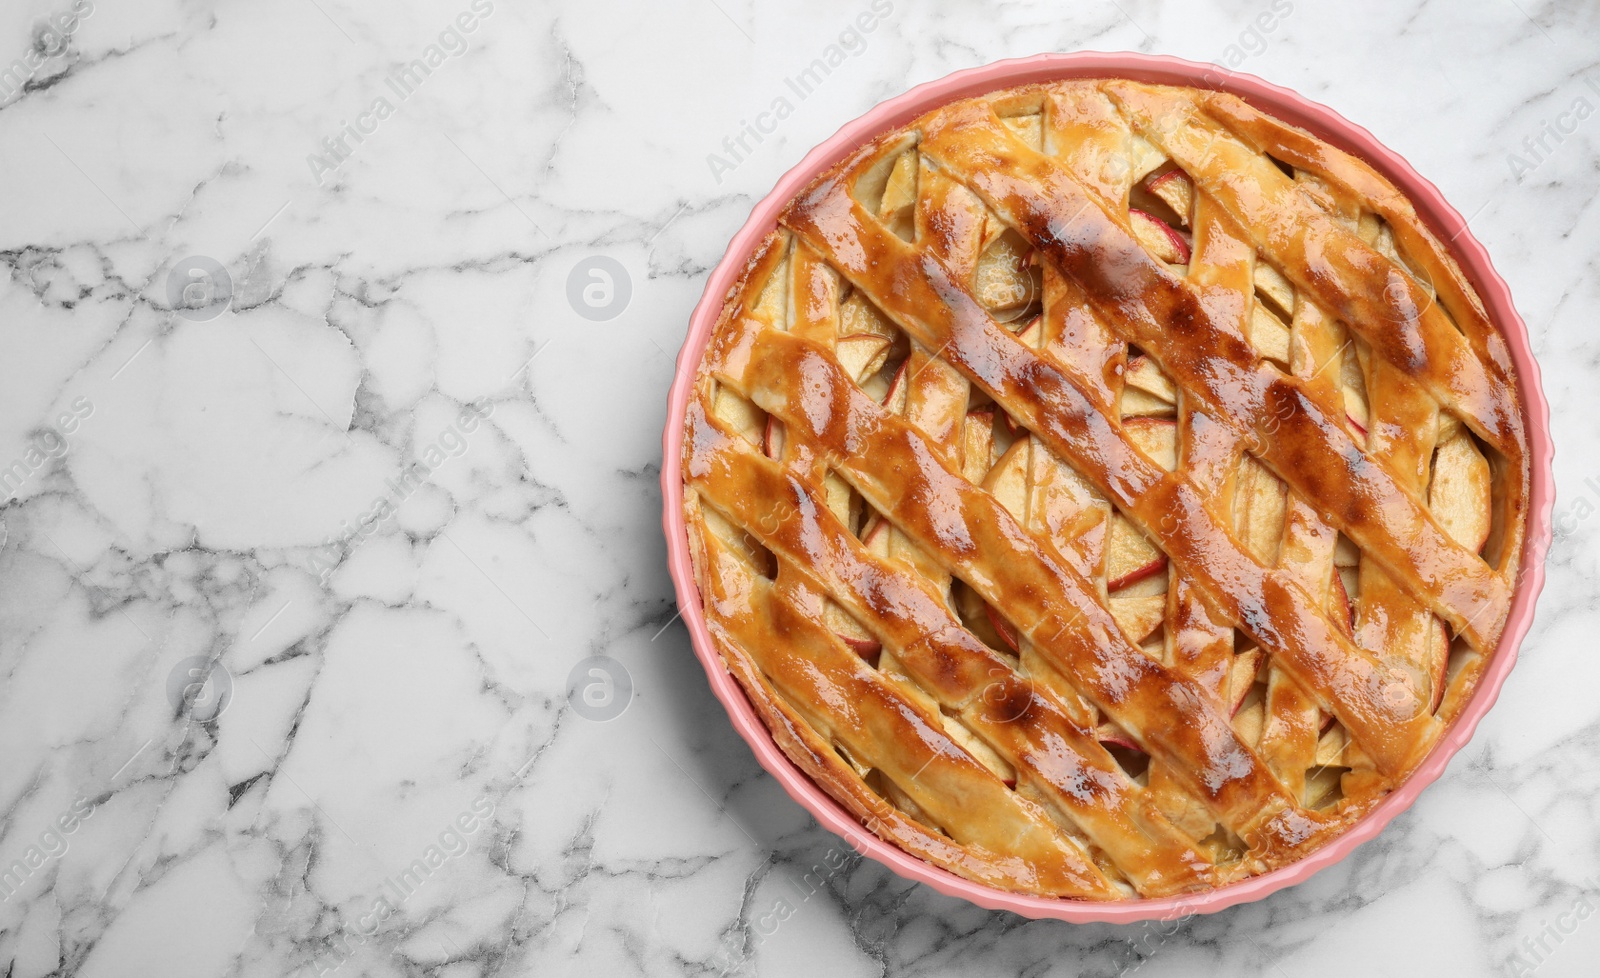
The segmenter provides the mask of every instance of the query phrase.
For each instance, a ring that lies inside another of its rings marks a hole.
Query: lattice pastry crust
[[[967,878],[1016,891],[1088,900],[1200,891],[1296,861],[1346,829],[1413,771],[1470,696],[1506,619],[1522,547],[1528,477],[1522,412],[1507,348],[1457,265],[1396,189],[1366,164],[1223,93],[1092,79],[1012,89],[948,105],[859,149],[796,197],[730,292],[697,376],[684,453],[686,520],[704,611],[719,651],[789,758],[881,837]]]

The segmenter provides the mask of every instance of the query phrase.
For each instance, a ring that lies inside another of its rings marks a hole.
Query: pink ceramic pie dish
[[[1458,212],[1402,158],[1330,109],[1253,76],[1169,57],[1124,53],[1080,52],[1009,60],[959,72],[917,87],[872,109],[808,153],[756,206],[709,277],[702,298],[693,312],[670,394],[663,441],[662,490],[669,567],[682,615],[713,691],[764,768],[823,825],[898,874],[986,908],[1078,922],[1168,920],[1260,899],[1338,862],[1411,805],[1469,739],[1498,696],[1531,623],[1544,578],[1543,561],[1551,540],[1554,494],[1549,414],[1525,325],[1515,310],[1508,288]],[[783,753],[717,652],[709,633],[692,567],[683,507],[684,422],[696,373],[724,301],[754,250],[775,226],[780,210],[815,178],[874,137],[954,100],[1030,83],[1089,77],[1121,77],[1143,82],[1214,89],[1237,95],[1261,110],[1365,160],[1403,191],[1432,232],[1449,247],[1508,343],[1518,377],[1528,431],[1529,487],[1526,540],[1511,610],[1497,648],[1466,707],[1413,774],[1350,829],[1297,863],[1197,894],[1106,903],[1057,899],[1004,891],[963,879],[871,834]]]

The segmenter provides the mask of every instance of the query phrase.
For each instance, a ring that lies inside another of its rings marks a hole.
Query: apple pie
[[[1349,828],[1416,769],[1470,698],[1503,629],[1518,578],[1529,476],[1523,408],[1507,345],[1456,262],[1398,189],[1366,163],[1227,94],[1108,78],[1011,88],[943,106],[858,148],[790,201],[729,292],[699,367],[685,422],[684,508],[697,584],[715,647],[788,758],[876,835],[970,880],[1017,892],[1091,901],[1199,892],[1295,862]]]

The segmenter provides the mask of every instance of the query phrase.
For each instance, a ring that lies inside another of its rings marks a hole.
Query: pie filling
[[[1506,346],[1460,269],[1401,194],[1366,164],[1225,94],[1105,79],[1022,87],[950,104],[857,150],[792,201],[729,295],[697,375],[684,454],[686,523],[706,620],[719,652],[786,754],[873,833],[960,876],[1013,891],[1098,901],[1202,891],[1294,862],[1347,829],[1415,769],[1470,697],[1503,628],[1517,576],[1528,482],[1524,423]]]

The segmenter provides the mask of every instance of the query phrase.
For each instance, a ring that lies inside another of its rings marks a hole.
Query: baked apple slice
[[[1250,551],[1259,561],[1270,566],[1276,563],[1287,514],[1287,491],[1279,479],[1252,457],[1246,456],[1239,465],[1234,501],[1235,528]]]
[[[1141,353],[1128,361],[1125,376],[1125,384],[1127,388],[1142,392],[1170,407],[1175,407],[1177,396],[1175,386],[1156,362],[1146,355]]]
[[[1114,722],[1107,721],[1096,728],[1096,738],[1102,745],[1132,751],[1142,751],[1142,749],[1130,735]]]
[[[883,196],[879,203],[879,217],[899,236],[909,240],[914,232],[914,211],[917,193],[918,154],[912,150],[901,154],[895,163],[886,182]]]
[[[1353,639],[1354,610],[1340,569],[1336,568],[1331,576],[1329,592],[1328,610],[1347,637]]]
[[[1307,775],[1304,791],[1304,806],[1313,809],[1321,809],[1334,804],[1341,795],[1340,790],[1343,775],[1350,770],[1345,766],[1326,766],[1317,768]]]
[[[995,411],[991,406],[972,410],[967,413],[963,422],[963,474],[969,482],[980,485],[992,466],[993,459]]]
[[[1177,463],[1177,423],[1171,419],[1148,417],[1132,417],[1123,420],[1123,428],[1129,439],[1140,451],[1167,471],[1174,471]]]
[[[1269,300],[1274,307],[1274,312],[1285,321],[1293,317],[1295,291],[1293,285],[1274,267],[1258,260],[1254,270],[1254,283],[1257,293]]]
[[[1342,725],[1336,727],[1330,722],[1323,727],[1315,751],[1315,764],[1320,767],[1334,767],[1344,765],[1346,761],[1346,748],[1348,744],[1348,737]]]
[[[904,414],[906,408],[908,383],[907,368],[911,358],[907,357],[900,364],[894,373],[882,402],[885,408],[892,414]]]
[[[823,481],[823,502],[832,513],[847,527],[855,528],[860,526],[863,501],[853,488],[836,473],[829,470],[825,475]]]
[[[1368,434],[1369,416],[1367,404],[1360,392],[1346,385],[1343,390],[1347,424],[1358,442],[1365,446]]]
[[[1041,344],[1043,328],[1042,328],[1043,318],[1042,314],[1034,316],[1016,336],[1023,344],[1031,349],[1038,349]]]
[[[1227,695],[1233,726],[1237,735],[1246,743],[1252,745],[1258,744],[1265,725],[1266,718],[1264,697],[1258,694],[1252,695],[1256,688],[1260,668],[1266,659],[1261,649],[1253,648],[1236,654],[1230,665]]]
[[[1435,615],[1430,624],[1422,669],[1428,676],[1431,684],[1430,713],[1436,713],[1444,696],[1448,675],[1450,644],[1450,634],[1444,622]]]
[[[750,443],[758,447],[762,447],[766,426],[766,417],[764,412],[752,402],[726,387],[719,387],[713,406],[713,415],[730,426]]]
[[[1440,436],[1434,459],[1432,477],[1428,492],[1428,503],[1441,528],[1456,542],[1474,552],[1480,552],[1488,538],[1491,524],[1491,476],[1489,463],[1477,447],[1467,429],[1453,415],[1441,415]]]
[[[891,339],[872,333],[858,333],[840,337],[836,345],[836,354],[839,362],[849,376],[859,383],[877,372],[887,359],[892,343]]]
[[[777,459],[782,455],[784,440],[784,430],[782,422],[771,415],[767,416],[762,441],[762,448],[765,455],[770,458]]]
[[[992,240],[979,257],[973,274],[973,294],[983,306],[999,319],[1010,321],[1019,318],[1034,302],[1041,290],[1031,245],[1013,230],[1008,229]]]
[[[1128,386],[1123,389],[1120,406],[1120,414],[1124,417],[1146,416],[1153,417],[1173,417],[1176,412],[1176,406],[1174,402],[1165,401],[1138,388]]]
[[[890,555],[889,548],[891,524],[880,516],[873,514],[861,535],[863,547],[876,556],[887,559]]]
[[[1186,265],[1190,262],[1190,246],[1180,233],[1169,225],[1146,212],[1135,208],[1129,208],[1130,222],[1135,238],[1156,257],[1167,264]]]
[[[1167,566],[1168,557],[1153,544],[1129,521],[1119,513],[1113,513],[1107,538],[1106,569],[1108,591],[1116,591],[1163,572]]]
[[[1355,604],[1359,597],[1359,565],[1342,566],[1336,564],[1334,570],[1344,594],[1345,599],[1350,608],[1350,616],[1353,624],[1355,616]]]
[[[1337,536],[1333,557],[1334,567],[1346,568],[1355,567],[1359,564],[1360,552],[1354,542],[1341,533]]]
[[[1168,597],[1163,593],[1151,595],[1124,597],[1110,597],[1108,607],[1114,619],[1134,644],[1143,645],[1164,623]]]
[[[1365,446],[1370,426],[1370,410],[1360,358],[1356,348],[1351,346],[1341,352],[1340,383],[1347,422],[1355,439]]]
[[[1145,185],[1147,190],[1166,204],[1183,223],[1186,228],[1192,224],[1191,216],[1194,199],[1194,183],[1186,172],[1176,168],[1149,178]]]
[[[1227,700],[1230,708],[1230,716],[1236,716],[1243,706],[1253,686],[1257,681],[1261,666],[1265,659],[1265,655],[1260,648],[1251,648],[1234,656],[1229,668]]]
[[[1027,504],[1029,495],[1028,476],[1031,463],[1030,458],[1031,443],[1026,437],[1014,442],[983,479],[982,486],[992,494],[1018,522],[1026,525],[1028,518]]]
[[[985,611],[991,625],[1002,641],[1011,651],[1016,652],[1020,650],[1020,644],[1017,631],[993,606],[985,604]]]
[[[835,635],[869,664],[876,665],[883,645],[877,638],[867,631],[851,616],[837,605],[830,602],[824,613],[824,622]]]
[[[892,341],[898,334],[898,328],[880,312],[874,304],[859,290],[851,289],[840,303],[839,310],[838,336],[847,336],[869,334],[876,335]]]
[[[1252,316],[1250,341],[1258,355],[1286,367],[1290,356],[1290,328],[1274,314],[1266,309],[1260,301],[1254,305]]]

